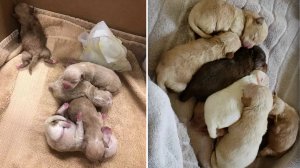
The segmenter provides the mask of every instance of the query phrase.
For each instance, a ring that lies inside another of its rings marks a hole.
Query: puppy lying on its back
[[[279,156],[285,153],[288,149],[292,147],[296,140],[298,132],[299,126],[299,116],[296,110],[281,99],[278,96],[274,95],[274,105],[272,111],[270,112],[270,116],[272,116],[273,123],[269,129],[268,130],[268,145],[262,150],[260,154],[263,156]]]
[[[85,80],[90,82],[96,87],[110,92],[113,94],[119,93],[118,92],[122,85],[120,80],[117,74],[113,71],[103,66],[88,62],[81,62],[79,63],[73,64],[67,67],[63,75],[63,85],[64,89],[68,90],[70,89],[74,89],[80,82]]]
[[[244,89],[246,85],[251,84],[255,84],[264,86],[268,86],[269,82],[268,76],[263,72],[259,70],[254,70],[251,74],[242,78],[226,88],[215,93],[208,97],[205,103],[204,112],[205,110],[205,120],[209,134],[211,138],[217,138],[217,129],[220,129],[228,127],[234,123],[239,120],[242,111],[243,105],[241,101],[242,94],[242,90]]]
[[[18,65],[17,67],[18,69],[23,68],[29,65],[29,70],[30,74],[32,73],[32,69],[37,63],[40,58],[44,59],[45,62],[52,64],[57,62],[50,58],[51,56],[50,50],[46,47],[46,40],[47,40],[40,23],[34,14],[33,8],[30,8],[27,4],[23,3],[20,3],[16,5],[15,10],[15,15],[14,15],[18,20],[18,21],[21,25],[20,35],[21,37],[23,50],[22,55],[22,64]]]
[[[244,168],[251,164],[255,159],[257,155],[261,141],[262,141],[262,136],[266,133],[268,121],[268,115],[272,108],[273,100],[271,91],[267,87],[251,84],[247,85],[243,93],[242,101],[244,105],[243,113],[240,119],[235,123],[229,127],[228,132],[218,143],[214,152],[211,157],[211,163],[213,168]]]
[[[237,35],[230,32],[224,33],[209,39],[200,39],[187,43],[188,44],[179,45],[168,51],[163,54],[159,63],[156,69],[157,79],[157,83],[165,92],[167,87],[176,92],[180,92],[183,91],[195,72],[205,63],[222,58],[228,53],[234,52],[240,48],[241,44],[239,39]]]
[[[239,79],[250,74],[253,70],[257,69],[266,71],[267,66],[266,63],[266,57],[264,52],[259,46],[254,46],[253,48],[249,49],[244,48],[240,48],[234,55],[233,59],[224,58],[219,60],[217,60],[204,64],[193,76],[191,80],[188,84],[185,90],[181,93],[180,98],[181,101],[187,101],[190,97],[194,96],[201,101],[205,101],[207,97],[216,92],[228,86]]]
[[[200,0],[192,9],[189,15],[189,23],[191,28],[200,36],[204,38],[209,38],[213,35],[210,35],[217,32],[224,32],[230,31],[236,33],[241,39],[243,46],[247,48],[251,48],[255,45],[262,43],[266,38],[268,33],[268,27],[263,17],[261,17],[257,14],[253,12],[237,8],[223,0]]]

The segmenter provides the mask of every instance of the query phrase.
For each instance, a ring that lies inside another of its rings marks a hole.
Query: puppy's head
[[[267,106],[271,107],[268,109],[271,109],[272,104],[273,100],[272,98],[272,94],[269,88],[266,88],[268,87],[252,84],[247,84],[243,91],[242,101],[245,107],[246,106],[250,106],[255,105],[262,104],[265,102],[267,102]]]
[[[274,96],[273,94],[273,107],[271,112],[269,113],[272,115],[276,115],[280,114],[284,111],[285,107],[285,102],[281,99],[275,94]]]
[[[252,59],[254,63],[254,69],[263,70],[261,71],[267,72],[268,67],[266,63],[266,57],[265,53],[260,47],[256,46],[255,46],[249,50],[251,50]]]
[[[14,15],[19,21],[22,24],[24,24],[29,21],[29,19],[33,16],[34,12],[34,9],[27,4],[25,3],[19,3],[15,6],[14,13],[15,11]]]
[[[263,17],[261,17],[254,13],[250,11],[245,11],[245,17],[246,19],[245,24],[244,31],[241,38],[243,46],[247,48],[251,48],[255,45],[260,44],[265,40],[268,34],[268,27]]]
[[[64,71],[62,84],[63,84],[63,88],[66,89],[66,90],[75,88],[78,84],[84,77],[80,70],[75,68],[70,68],[72,67],[68,68]]]
[[[71,127],[70,122],[64,117],[60,115],[56,115],[49,117],[45,122],[45,133],[47,138],[51,139],[51,140],[56,142],[57,141],[62,137],[64,132],[64,128],[68,128]]]
[[[229,53],[234,52],[238,50],[241,46],[241,42],[237,34],[236,33],[228,32],[224,32],[226,33],[221,33],[221,34],[215,37],[216,38],[220,40],[224,48],[225,55],[227,53]]]
[[[254,77],[258,85],[264,86],[268,87],[269,85],[269,76],[268,78],[267,74],[260,70],[255,70],[251,72],[252,77]]]
[[[112,104],[112,95],[109,91],[97,90],[99,89],[95,90],[94,97],[95,101],[99,102],[97,103],[105,106],[111,106]]]

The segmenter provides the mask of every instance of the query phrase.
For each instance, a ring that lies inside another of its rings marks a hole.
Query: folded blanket
[[[269,29],[269,33],[267,38],[261,46],[266,53],[269,67],[268,74],[270,78],[270,88],[276,91],[281,98],[299,111],[300,107],[298,94],[299,92],[299,44],[297,39],[299,38],[299,1],[295,0],[228,0],[228,2],[237,6],[257,12],[266,19]],[[160,55],[165,51],[179,44],[185,43],[190,40],[187,34],[189,27],[187,18],[190,10],[199,0],[151,0],[149,3],[149,49],[149,53],[148,57],[149,61],[149,75],[153,80],[155,77],[155,69],[158,63]],[[300,154],[298,141],[293,148],[285,155],[278,159],[258,159],[253,163],[252,167],[300,167],[299,152]],[[167,102],[169,98],[161,95],[160,97],[149,97],[149,102],[154,102],[149,105],[149,116],[152,113],[157,113],[155,109],[160,108],[160,103],[154,103],[160,101]],[[182,136],[187,131],[177,129],[178,134],[174,134],[163,136],[169,138],[160,138],[159,141],[165,141],[162,145],[174,139]],[[158,161],[168,162],[171,158],[168,158],[168,150],[165,150],[165,153],[160,154],[163,158],[157,161],[156,165],[149,163],[149,167],[163,167],[163,163]],[[174,113],[169,104],[163,104],[164,108],[160,113]],[[183,157],[183,160],[192,163],[198,163],[194,157]],[[150,87],[148,92],[159,92],[159,94],[166,94],[156,87]],[[167,119],[158,115],[160,118],[161,122],[177,121],[169,118],[175,115],[170,115]],[[183,155],[187,151],[181,151],[174,155]],[[183,163],[180,167],[188,167],[191,165]],[[182,141],[189,142],[188,137],[184,137]],[[151,156],[156,155],[156,151],[152,151]],[[150,124],[149,129],[155,126]],[[160,126],[157,131],[163,130]],[[149,149],[153,148],[149,143]],[[168,146],[169,150],[174,147]],[[153,142],[153,144],[158,144],[158,142]],[[151,123],[151,117],[148,122]],[[185,111],[179,113],[185,113]]]
[[[22,61],[20,55],[13,57],[13,53],[20,51],[20,47],[16,42],[17,32],[15,32],[6,39],[0,43],[0,60],[5,60],[3,65],[0,70],[0,132],[1,136],[0,141],[0,157],[1,167],[112,167],[145,167],[146,165],[146,99],[146,92],[145,75],[139,66],[145,56],[145,39],[141,37],[113,30],[114,34],[122,39],[123,43],[129,50],[127,57],[132,66],[133,70],[129,72],[118,73],[123,85],[120,92],[113,99],[113,105],[108,115],[107,125],[111,127],[118,140],[118,152],[113,158],[101,164],[93,164],[88,161],[82,153],[78,152],[62,153],[54,151],[48,147],[44,134],[44,121],[57,110],[59,104],[53,97],[48,89],[48,84],[58,78],[65,68],[62,64],[71,59],[79,60],[79,57],[82,51],[82,47],[77,37],[80,33],[91,28],[94,24],[82,20],[59,14],[39,9],[36,9],[38,18],[40,21],[47,37],[47,46],[51,51],[53,56],[59,63],[53,66],[48,65],[40,61],[33,71],[32,75],[30,76],[27,68],[18,72],[15,66]]]

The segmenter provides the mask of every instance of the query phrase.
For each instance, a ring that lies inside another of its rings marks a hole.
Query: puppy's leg
[[[76,132],[75,139],[76,145],[80,146],[80,145],[83,140],[84,136],[84,132],[82,118],[82,112],[79,112],[77,116],[77,118],[76,125],[77,123]]]
[[[56,114],[63,115],[64,115],[65,111],[69,108],[69,104],[67,103],[65,103],[57,110]]]
[[[53,64],[57,63],[57,61],[51,58],[51,53],[49,49],[47,48],[45,48],[41,51],[40,56],[40,57],[44,59],[44,62],[51,64]]]
[[[32,56],[29,52],[25,51],[24,51],[20,54],[22,54],[22,63],[16,66],[18,70],[19,69],[26,67],[28,65],[29,65],[30,62],[32,58]]]
[[[275,156],[278,154],[270,148],[269,147],[265,147],[260,153],[260,155],[265,157],[266,156]]]

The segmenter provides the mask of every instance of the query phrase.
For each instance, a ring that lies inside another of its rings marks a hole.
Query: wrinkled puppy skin
[[[264,18],[253,12],[252,11],[240,9],[230,4],[225,1],[219,0],[200,0],[192,9],[189,15],[188,21],[190,26],[193,31],[201,37],[206,38],[212,37],[214,33],[221,32],[227,32],[229,31],[237,34],[240,38],[244,47],[251,48],[255,45],[261,44],[266,38],[268,34],[268,26],[265,21]]]
[[[224,58],[207,63],[202,66],[193,76],[191,80],[188,84],[185,90],[181,93],[180,98],[181,101],[185,101],[194,96],[201,101],[205,101],[207,97],[216,92],[220,90],[225,88],[234,82],[245,76],[249,75],[252,71],[256,69],[265,71],[267,70],[266,57],[264,52],[259,46],[255,46],[250,49],[245,48],[241,48],[235,53],[233,59]]]
[[[116,139],[112,134],[111,128],[105,126],[102,118],[101,113],[97,113],[97,111],[92,102],[88,98],[83,97],[72,100],[70,103],[70,106],[67,112],[67,116],[73,121],[76,120],[76,116],[80,113],[82,114],[82,120],[85,133],[84,132],[84,137],[82,149],[89,160],[93,162],[102,161],[111,157],[116,153],[117,149],[117,143]]]
[[[81,149],[83,142],[84,132],[82,119],[78,118],[73,122],[69,120],[63,116],[69,105],[65,102],[58,110],[54,115],[49,117],[45,122],[45,133],[46,139],[48,144],[51,148],[61,152],[76,151],[81,151]]]
[[[120,80],[117,74],[113,71],[103,66],[88,62],[81,62],[79,63],[73,64],[67,67],[63,74],[63,85],[65,90],[70,90],[75,88],[79,83],[79,82],[84,80],[89,82],[99,89],[105,90],[110,92],[114,95],[118,93],[122,85]]]
[[[243,111],[240,119],[228,128],[228,133],[222,137],[218,143],[217,142],[216,148],[211,157],[211,163],[213,168],[221,167],[224,168],[240,168],[249,166],[255,159],[258,153],[259,147],[261,143],[263,135],[267,132],[268,116],[272,108],[273,103],[273,99],[271,90],[267,87],[253,84],[248,84],[245,88],[243,92],[243,96],[241,99],[244,105]]]
[[[204,118],[204,103],[200,102],[196,104],[194,111],[194,115],[191,121],[187,124],[187,128],[191,143],[192,146],[198,161],[203,168],[211,168],[210,160],[214,145],[214,140],[210,138],[208,134],[207,129]]]
[[[72,100],[80,97],[84,97],[84,96],[91,100],[96,107],[100,107],[102,112],[107,113],[110,108],[112,105],[112,94],[108,91],[106,91],[100,90],[93,86],[90,82],[86,81],[79,82],[79,84],[73,89],[69,89],[67,90],[63,88],[63,80],[61,76],[60,78],[52,83],[49,84],[49,89],[54,97],[62,102],[68,102]]]
[[[46,42],[47,40],[40,23],[34,14],[34,9],[30,7],[25,3],[20,3],[15,6],[15,11],[14,15],[17,19],[21,26],[20,35],[22,43],[23,50],[22,55],[22,63],[16,67],[19,68],[17,69],[23,68],[29,65],[29,70],[30,74],[32,73],[32,69],[37,63],[40,58],[44,59],[44,61],[50,64],[53,64],[57,62],[52,59],[51,58],[51,54],[50,50],[46,47]]]
[[[270,119],[274,121],[269,125],[267,136],[268,137],[268,141],[267,146],[259,153],[263,156],[281,156],[291,148],[295,142],[297,137],[299,126],[299,116],[296,110],[292,107],[286,103],[276,95],[273,96],[274,99],[273,108],[271,112],[270,113]]]
[[[225,32],[213,37],[209,39],[203,39],[203,38],[184,44],[176,46],[162,55],[160,60],[156,69],[157,81],[158,86],[166,92],[168,88],[176,92],[181,92],[185,89],[187,84],[191,79],[194,73],[204,64],[208,62],[223,58],[225,57],[227,53],[231,53],[237,51],[241,47],[241,43],[239,37],[235,33],[229,32]]]

